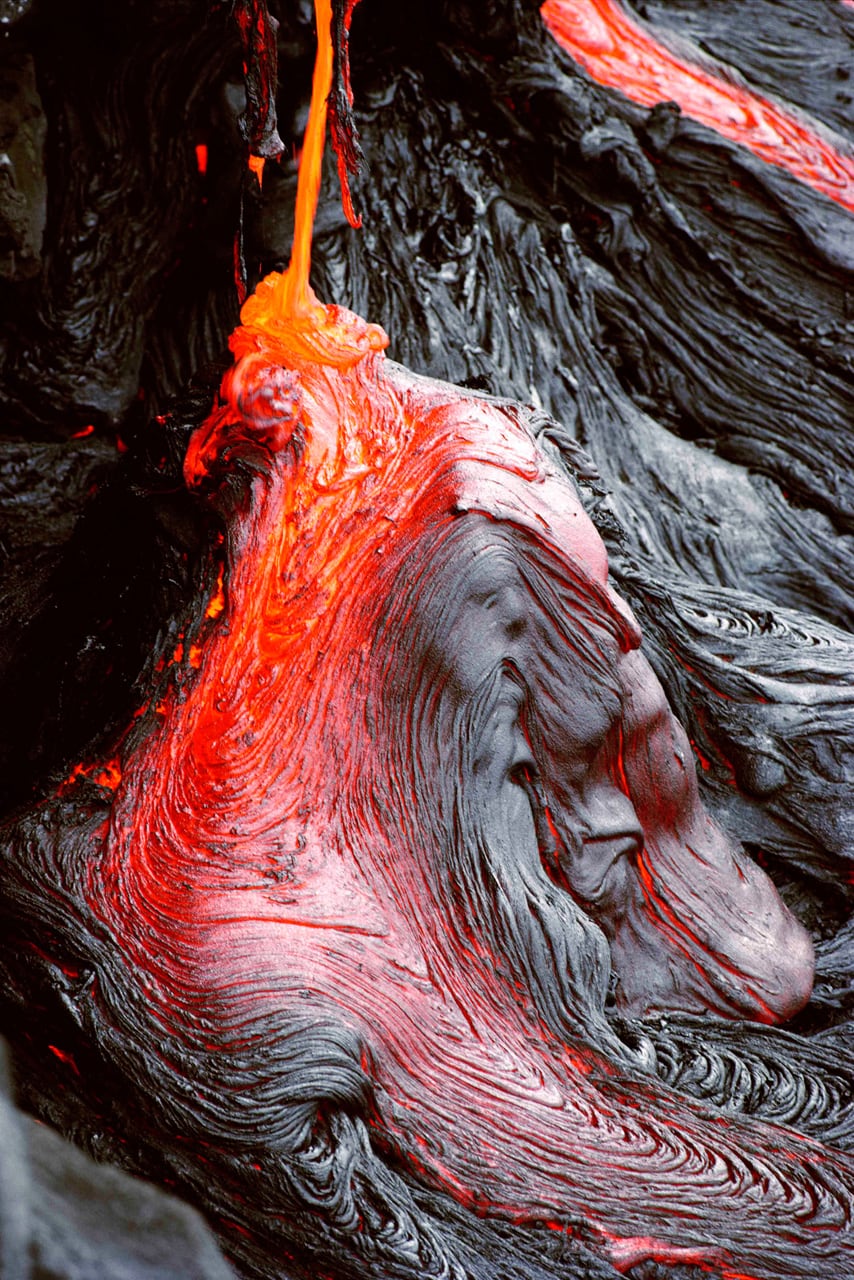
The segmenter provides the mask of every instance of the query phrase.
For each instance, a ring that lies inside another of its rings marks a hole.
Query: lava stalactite
[[[277,54],[276,33],[279,23],[269,13],[266,0],[238,0],[234,9],[244,54],[244,70],[247,98],[246,111],[241,123],[251,157],[258,159],[277,159],[285,149],[278,132],[275,97],[277,82]]]

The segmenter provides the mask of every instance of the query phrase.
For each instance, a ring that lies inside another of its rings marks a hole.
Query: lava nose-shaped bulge
[[[528,680],[539,642],[536,603],[522,574],[513,531],[479,513],[442,521],[418,543],[418,557],[409,553],[395,572],[372,654],[379,676],[378,718],[385,724],[386,734],[412,757],[423,757],[420,766],[430,790],[443,791],[451,783],[466,793],[474,781],[481,806],[507,805],[509,791],[518,791],[521,805],[528,806],[523,790],[511,784],[534,765],[525,727]]]
[[[476,709],[470,762],[481,798],[507,805],[507,783],[515,783],[519,803],[530,808],[545,868],[587,908],[607,913],[619,910],[630,889],[635,859],[644,837],[623,777],[621,764],[622,702],[618,665],[626,645],[622,620],[609,608],[607,595],[573,571],[566,560],[521,529],[469,514],[451,569],[440,626],[433,627],[428,662],[458,708]],[[550,841],[543,835],[551,830],[557,839]]]
[[[623,761],[625,688],[621,670],[628,645],[635,642],[627,635],[624,620],[611,606],[609,596],[556,557],[532,545],[520,568],[529,600],[528,643],[525,668],[526,698],[522,727],[537,769],[537,796],[546,809],[546,823],[553,836],[550,848],[541,850],[546,869],[604,926],[620,914],[633,891],[636,863],[644,841],[643,830],[627,780]]]
[[[477,732],[471,744],[470,761],[474,774],[497,783],[533,763],[523,725],[527,680],[536,652],[538,632],[535,605],[518,565],[513,543],[507,532],[480,515],[468,515],[443,542],[442,555],[430,563],[430,591],[419,596],[410,618],[409,640],[415,647],[412,656],[424,664],[430,681],[443,690],[458,733],[476,708]],[[427,636],[423,654],[418,652],[418,636]]]
[[[470,512],[445,529],[426,566],[411,566],[411,584],[392,593],[405,614],[406,659],[420,671],[418,687],[440,691],[435,702],[442,768],[461,758],[495,843],[500,828],[506,828],[502,843],[527,845],[535,827],[540,856],[549,873],[586,907],[617,911],[626,893],[644,837],[623,777],[621,763],[623,700],[619,664],[630,643],[624,618],[612,607],[608,591],[547,541],[513,523]],[[388,682],[388,702],[402,697],[404,683],[395,677]],[[461,738],[466,740],[462,756],[456,754]]]
[[[455,628],[449,659],[452,694],[462,705],[483,702],[483,716],[472,751],[473,774],[496,785],[534,764],[522,723],[526,691],[525,673],[530,669],[536,630],[524,583],[501,545],[483,538],[472,561]]]
[[[617,653],[613,654],[613,668],[591,661],[591,655],[565,641],[559,645],[552,637],[533,667],[527,729],[539,767],[542,791],[556,839],[549,870],[603,926],[624,911],[632,894],[637,857],[643,846],[643,830],[628,789],[623,766],[622,701],[614,687]],[[599,636],[597,658],[606,650],[607,637]],[[580,635],[578,643],[598,643],[593,637]]]

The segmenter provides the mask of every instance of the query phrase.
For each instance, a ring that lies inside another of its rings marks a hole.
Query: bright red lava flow
[[[797,119],[791,112],[753,92],[679,59],[619,7],[615,0],[546,0],[540,10],[545,24],[564,49],[596,80],[618,90],[639,104],[650,107],[662,101],[675,101],[686,114],[753,152],[760,160],[787,169],[799,179],[854,213],[854,158],[838,151],[811,126]]]
[[[582,704],[582,728],[596,705],[622,706],[619,775],[646,839],[627,928],[626,953],[661,956],[640,973],[681,994],[679,1007],[777,1021],[806,1002],[813,963],[798,952],[801,933],[761,871],[739,857],[701,808],[687,742],[644,658],[637,626],[609,585],[606,549],[568,480],[537,447],[521,411],[415,376],[385,360],[386,334],[341,307],[322,305],[309,286],[310,250],[332,73],[331,0],[316,0],[319,49],[299,181],[292,265],[267,277],[243,306],[219,400],[187,449],[185,481],[230,506],[221,571],[198,630],[180,634],[169,664],[181,668],[155,709],[150,733],[118,761],[74,769],[116,792],[100,857],[87,861],[87,898],[143,981],[153,1030],[237,1064],[227,1087],[244,1095],[229,1140],[251,1144],[289,1107],[309,1136],[319,1079],[347,1103],[356,1062],[376,1081],[374,1123],[395,1155],[470,1209],[519,1222],[585,1219],[600,1249],[622,1273],[645,1259],[718,1268],[755,1265],[757,1277],[816,1276],[837,1223],[852,1218],[836,1155],[801,1136],[736,1115],[725,1121],[590,1045],[609,1033],[599,1006],[604,936],[554,891],[506,760],[487,728],[521,707],[511,697],[523,657],[532,664],[525,698],[547,777],[563,768],[573,735],[566,702]],[[538,648],[527,655],[520,632],[488,622],[499,591],[482,594],[466,575],[486,546],[518,587]],[[466,635],[495,640],[484,671],[468,665]],[[478,802],[503,816],[494,851],[480,834]],[[202,1121],[208,1088],[222,1091],[220,1068],[193,1081]],[[570,700],[548,693],[556,677],[576,691]],[[766,1239],[781,1240],[781,1260],[766,1260]],[[547,1020],[557,1000],[566,1014],[556,1026]],[[546,749],[562,725],[564,748]]]

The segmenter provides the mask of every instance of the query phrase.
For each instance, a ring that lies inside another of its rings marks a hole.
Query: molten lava
[[[366,324],[338,306],[321,304],[310,286],[311,240],[321,181],[328,101],[333,79],[332,13],[331,0],[315,0],[318,41],[309,115],[299,167],[292,256],[286,272],[270,274],[258,287],[241,312],[242,327],[232,336],[231,347],[238,358],[265,350],[271,360],[284,365],[290,353],[340,367],[361,359],[369,350],[378,351],[387,346],[388,338],[378,326]],[[254,363],[252,377],[246,377],[247,364],[237,377],[241,385],[238,396],[268,397],[271,389],[264,386],[264,366]]]
[[[289,271],[268,276],[244,306],[219,404],[193,438],[185,462],[186,483],[217,505],[226,522],[225,568],[196,631],[181,638],[164,696],[107,784],[117,788],[109,819],[86,843],[85,899],[141,996],[132,1006],[98,993],[129,1062],[153,1055],[176,1064],[174,1090],[162,1103],[177,1131],[246,1152],[247,1199],[269,1197],[289,1159],[302,1170],[333,1115],[363,1119],[390,1166],[406,1167],[484,1216],[589,1226],[599,1247],[620,1271],[649,1258],[771,1280],[830,1275],[852,1221],[852,1176],[843,1156],[787,1128],[719,1114],[653,1080],[641,1047],[620,1042],[603,1013],[612,971],[620,1007],[631,1015],[670,1009],[779,1022],[808,1000],[813,969],[809,941],[762,871],[736,850],[701,807],[689,745],[644,657],[635,620],[609,584],[605,548],[567,476],[541,452],[523,410],[414,376],[384,359],[384,331],[316,298],[309,283],[311,225],[316,208],[332,61],[329,0],[317,0],[319,48],[300,177],[294,247]],[[368,1184],[375,1154],[360,1148],[358,1174]],[[181,1073],[194,1053],[208,1065],[188,1082]],[[344,1185],[352,1170],[342,1158],[327,1175]],[[333,1213],[338,1187],[311,1205]]]
[[[541,11],[546,25],[565,50],[599,82],[612,86],[642,105],[651,107],[662,101],[674,101],[688,115],[750,150],[763,161],[783,168],[854,213],[854,158],[835,149],[816,129],[787,110],[740,85],[727,81],[698,66],[689,65],[656,41],[644,26],[630,18],[615,0],[546,0]]]

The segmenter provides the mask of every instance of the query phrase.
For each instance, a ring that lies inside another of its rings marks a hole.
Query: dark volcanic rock
[[[0,1276],[4,1280],[229,1280],[233,1275],[198,1213],[165,1193],[113,1167],[97,1164],[46,1126],[15,1108],[10,1097],[4,1050],[0,1046]]]

